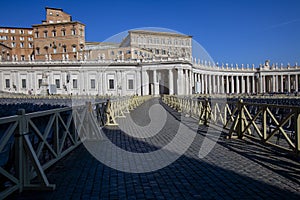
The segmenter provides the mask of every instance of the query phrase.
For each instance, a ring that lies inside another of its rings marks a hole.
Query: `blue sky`
[[[150,1],[136,0],[116,0],[98,1],[86,0],[82,1],[70,0],[37,0],[33,1],[15,0],[1,5],[0,20],[0,26],[20,26],[29,27],[33,24],[40,23],[45,17],[44,6],[63,8],[65,11],[73,16],[73,20],[77,20],[86,24],[86,41],[103,41],[115,34],[130,29],[142,27],[161,27],[175,30],[185,34],[192,35],[194,39],[203,46],[214,60],[216,62],[222,63],[257,64],[262,63],[268,58],[272,62],[285,63],[290,62],[293,66],[297,61],[300,65],[300,0],[197,0],[154,0]]]

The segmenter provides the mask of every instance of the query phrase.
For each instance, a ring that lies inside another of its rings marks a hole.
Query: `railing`
[[[212,126],[223,129],[225,131],[229,138],[247,138],[255,140],[267,145],[271,145],[287,151],[292,152],[299,156],[300,148],[300,106],[291,106],[267,104],[262,104],[247,102],[243,102],[243,100],[234,101],[224,98],[206,98],[188,97],[164,96],[163,100],[166,104],[179,112],[197,119],[200,125],[205,125]]]
[[[78,146],[83,141],[89,139],[101,139],[101,126],[105,126],[117,125],[116,118],[136,107],[150,98],[150,96],[145,96],[141,97],[135,96],[133,97],[122,97],[95,103],[88,102],[84,105],[62,108],[39,112],[26,114],[24,109],[20,109],[17,115],[9,117],[0,118],[0,199],[3,199],[15,191],[21,192],[26,189],[53,190],[56,185],[50,184],[44,171],[51,166]]]

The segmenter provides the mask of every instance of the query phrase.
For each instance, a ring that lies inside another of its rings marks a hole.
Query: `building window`
[[[95,79],[91,79],[91,89],[95,89],[96,87],[95,83]]]
[[[7,36],[0,36],[0,40],[7,40]]]
[[[73,45],[72,48],[72,52],[76,52],[76,45]]]
[[[24,43],[22,42],[20,42],[20,48],[24,48]]]
[[[155,51],[155,54],[159,54],[159,50],[157,48]]]
[[[40,88],[42,84],[42,79],[38,79],[38,87]]]
[[[71,32],[72,30],[72,35],[76,35],[76,29],[72,29]]]
[[[26,79],[22,79],[22,88],[25,89],[26,87]]]
[[[11,45],[12,48],[16,47],[16,43],[14,42],[12,42]]]
[[[113,56],[114,55],[114,51],[111,51],[111,55]]]
[[[60,88],[60,79],[55,79],[55,82],[56,88]]]
[[[63,53],[66,53],[67,51],[67,49],[65,45],[63,47]]]
[[[35,32],[35,38],[39,38],[39,32]]]
[[[62,36],[66,36],[66,32],[63,28],[61,31]]]
[[[53,47],[53,53],[56,54],[57,52],[57,48],[55,47]]]
[[[39,55],[40,53],[40,48],[37,47],[36,50],[36,54]]]
[[[47,38],[48,36],[48,32],[46,30],[44,33],[44,38]]]
[[[10,88],[10,79],[5,79],[5,86],[6,88]]]
[[[32,31],[28,31],[28,34],[31,35],[32,35]]]
[[[21,55],[21,61],[25,61],[25,55]]]
[[[15,33],[15,29],[11,29],[10,31],[11,33]]]
[[[29,36],[28,41],[33,41],[33,39],[34,38],[30,37]]]
[[[119,55],[120,55],[124,52],[121,51],[119,51]]]
[[[109,89],[114,89],[114,79],[109,79]]]
[[[20,37],[20,41],[24,41],[24,37]]]
[[[79,88],[78,87],[77,79],[73,79],[73,88],[75,89]]]
[[[165,55],[166,55],[166,50],[162,50],[162,54]]]
[[[129,79],[128,82],[128,89],[130,90],[134,89],[134,80],[133,79]]]
[[[54,29],[52,32],[52,36],[55,37],[56,37],[56,31]]]
[[[28,43],[29,48],[33,48],[33,43]]]
[[[19,32],[20,34],[24,34],[24,30],[20,30]]]
[[[11,40],[15,40],[15,36],[11,36]]]

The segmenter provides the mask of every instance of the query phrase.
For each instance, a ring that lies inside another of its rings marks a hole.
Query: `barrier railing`
[[[229,138],[247,138],[255,140],[267,145],[271,145],[279,148],[299,155],[300,149],[300,107],[296,106],[276,105],[270,104],[245,102],[241,99],[237,101],[231,101],[230,99],[222,98],[205,98],[189,97],[171,96],[165,95],[163,98],[164,103],[176,110],[188,116],[196,118],[200,125],[204,125],[213,126],[217,128],[222,128]]]
[[[21,192],[26,189],[51,190],[55,190],[55,185],[49,183],[44,171],[77,147],[83,140],[101,139],[102,135],[101,127],[106,126],[117,125],[116,118],[126,116],[123,114],[135,108],[150,98],[150,96],[144,96],[140,97],[136,96],[133,97],[122,97],[98,102],[94,103],[88,102],[84,105],[56,109],[26,114],[24,109],[20,109],[15,116],[0,118],[0,199],[3,199],[15,191]]]

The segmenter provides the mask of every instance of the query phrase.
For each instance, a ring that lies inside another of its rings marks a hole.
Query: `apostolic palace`
[[[300,67],[296,65],[271,64],[268,60],[260,66],[246,65],[219,64],[209,61],[205,61],[192,55],[192,36],[175,33],[144,30],[130,30],[120,43],[106,42],[85,42],[85,25],[77,21],[73,21],[71,15],[65,13],[62,9],[46,7],[46,19],[40,24],[35,24],[30,28],[0,27],[0,91],[12,93],[36,94],[97,95],[144,95],[175,94],[179,95],[202,94],[254,94],[263,93],[298,92]]]

